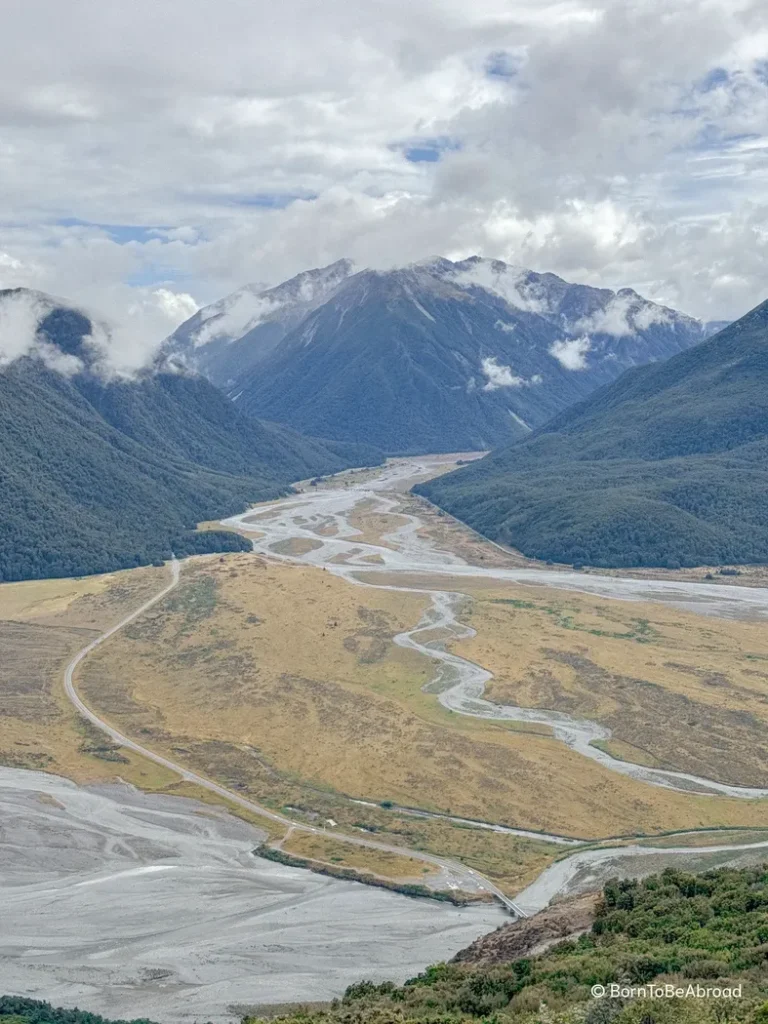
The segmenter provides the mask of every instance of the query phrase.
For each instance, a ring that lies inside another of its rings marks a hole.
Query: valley
[[[0,588],[4,625],[81,630],[51,650],[35,676],[56,730],[24,730],[24,707],[5,701],[4,749],[0,791],[56,792],[40,800],[40,813],[57,815],[60,833],[72,792],[126,798],[103,783],[123,779],[183,812],[180,797],[197,799],[193,815],[228,821],[225,807],[269,854],[237,869],[268,889],[294,883],[354,894],[353,917],[383,900],[400,901],[413,935],[411,908],[433,905],[445,919],[424,947],[422,964],[441,957],[459,926],[468,942],[503,912],[486,901],[503,894],[517,912],[534,913],[559,893],[580,892],[620,869],[641,876],[671,863],[695,867],[759,862],[768,848],[762,665],[768,658],[762,623],[768,611],[768,593],[756,588],[581,574],[539,566],[485,540],[407,492],[413,482],[452,468],[457,456],[390,460],[385,467],[302,483],[296,495],[258,506],[221,524],[250,539],[254,552],[200,556],[172,566],[77,580],[16,583]],[[142,873],[119,871],[103,895],[151,900],[161,884],[164,915],[181,915],[182,877],[158,869],[188,863],[151,848]],[[173,953],[159,955],[162,970],[194,988],[194,1006],[210,1009],[213,992],[194,966],[200,940],[172,941]],[[152,974],[153,946],[133,946],[126,986],[149,1007],[176,1005]],[[84,984],[91,956],[70,936],[44,957],[47,976]],[[476,902],[471,907],[418,901],[327,875],[345,871],[402,888],[414,885]],[[291,966],[296,944],[289,942],[271,992],[325,998],[318,960],[300,986]],[[62,885],[62,908],[70,906],[78,885],[105,872],[54,853],[45,862],[72,878]],[[212,921],[213,980],[231,963],[227,912]],[[244,918],[254,922],[253,963],[263,964],[273,926],[254,905]],[[111,739],[68,709],[60,682],[68,658],[73,698],[110,731]],[[201,848],[195,855],[214,887],[235,876]],[[46,891],[40,868],[29,868],[35,882],[15,906],[27,914]],[[29,954],[5,948],[18,978],[29,978]],[[398,977],[395,963],[378,959],[379,977]],[[677,714],[685,716],[684,737],[672,742]],[[62,774],[89,787],[67,791]],[[107,957],[97,991],[114,970]],[[89,1004],[122,1013],[125,1004],[98,1003]],[[106,913],[104,929],[125,928]],[[89,912],[99,918],[105,905],[98,899]],[[108,940],[94,922],[97,945]],[[264,996],[244,983],[254,1002]]]
[[[185,564],[179,590],[88,658],[78,682],[86,701],[125,731],[274,802],[305,807],[307,792],[318,791],[308,805],[348,798],[503,824],[529,831],[589,838],[681,828],[766,825],[761,662],[768,654],[759,623],[717,617],[724,601],[729,615],[764,616],[767,602],[761,590],[622,581],[570,573],[471,564],[434,544],[404,491],[407,483],[449,460],[394,460],[376,478],[356,484],[355,473],[226,521],[252,538],[258,554],[212,557]],[[674,746],[665,734],[684,715],[691,741]],[[578,587],[601,594],[548,597],[551,588]],[[395,529],[383,535],[388,515]],[[657,709],[663,725],[652,727]],[[510,706],[513,694],[524,708]]]

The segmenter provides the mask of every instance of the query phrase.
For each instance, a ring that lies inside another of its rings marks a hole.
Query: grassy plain
[[[61,579],[2,584],[0,590],[0,764],[54,772],[84,782],[121,777],[146,789],[159,789],[176,781],[176,776],[151,762],[116,748],[78,716],[64,696],[62,682],[64,667],[75,652],[155,593],[167,578],[167,569],[151,567],[80,579]]]
[[[407,524],[408,520],[403,516],[396,513],[384,513],[375,511],[377,503],[374,499],[358,504],[348,518],[349,525],[360,531],[360,536],[353,539],[369,544],[391,548],[391,544],[383,539],[386,535]]]
[[[732,621],[688,613],[661,604],[612,601],[585,595],[565,595],[540,588],[518,587],[474,589],[468,619],[478,635],[451,648],[491,670],[496,678],[486,687],[489,698],[497,702],[554,709],[601,722],[612,730],[612,738],[599,744],[616,757],[658,767],[672,768],[736,785],[768,787],[768,634],[763,623]]]
[[[314,860],[336,864],[340,866],[370,871],[383,878],[421,880],[438,873],[437,867],[412,858],[381,850],[369,849],[345,842],[330,835],[322,835],[301,831],[294,831],[280,844],[280,848],[288,853]]]
[[[768,803],[689,796],[638,783],[585,760],[552,738],[450,713],[422,688],[435,671],[429,659],[394,646],[390,637],[418,621],[427,597],[357,588],[319,569],[271,564],[248,554],[198,559],[184,564],[181,588],[89,658],[81,674],[81,688],[88,701],[127,732],[222,781],[274,805],[316,808],[324,793],[329,809],[342,796],[382,801],[587,838],[616,834],[711,826],[751,826],[768,824]],[[502,639],[494,627],[492,639],[512,665],[517,656],[507,619],[500,622]],[[487,603],[493,614],[508,614],[510,605]],[[336,810],[325,814],[346,827]]]

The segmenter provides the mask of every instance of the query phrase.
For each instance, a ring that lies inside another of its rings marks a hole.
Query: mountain
[[[560,415],[521,443],[502,448],[475,464],[415,489],[489,537],[514,546],[533,557],[601,566],[680,566],[768,561],[768,314],[767,301],[712,338],[662,364],[634,369],[584,402]]]
[[[219,301],[199,310],[175,331],[166,347],[169,354],[182,353],[186,365],[207,376],[219,387],[231,387],[237,379],[274,350],[288,333],[331,294],[354,270],[350,260],[341,260],[327,267],[305,272],[273,288],[265,288],[261,285],[247,285]]]
[[[386,272],[355,269],[348,260],[305,273],[273,289],[245,288],[197,313],[167,341],[165,356],[202,372],[225,390],[242,411],[289,425],[305,433],[377,445],[392,453],[481,449],[519,438],[633,366],[667,358],[706,338],[711,329],[700,321],[646,300],[630,289],[615,291],[570,284],[553,274],[539,274],[500,262],[473,257],[459,263],[437,258]]]
[[[111,571],[186,553],[244,547],[243,539],[231,533],[193,533],[196,522],[240,511],[249,503],[287,493],[290,481],[381,460],[380,454],[370,449],[302,437],[289,429],[249,419],[203,377],[177,373],[146,373],[135,379],[106,378],[93,337],[93,324],[84,314],[47,297],[19,289],[0,292],[0,353],[12,351],[21,327],[33,331],[34,343],[0,370],[0,581]]]

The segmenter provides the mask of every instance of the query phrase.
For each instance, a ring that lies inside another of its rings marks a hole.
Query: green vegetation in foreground
[[[219,519],[246,509],[250,503],[286,494],[293,480],[381,461],[381,454],[363,446],[305,438],[288,429],[244,417],[230,401],[203,378],[179,373],[147,372],[132,380],[103,380],[91,366],[94,354],[82,340],[91,333],[91,321],[75,310],[57,306],[41,321],[39,335],[65,355],[82,361],[84,372],[67,377],[48,368],[38,359],[22,358],[0,371],[0,582],[102,573],[193,554],[251,549],[247,541],[232,531],[195,532],[197,522]],[[16,301],[24,290],[0,291],[0,303]]]
[[[107,1019],[99,1015],[78,1009],[55,1008],[46,1002],[14,996],[0,996],[0,1023],[5,1024],[153,1024],[147,1018],[134,1019],[130,1022]]]
[[[768,1024],[768,864],[758,868],[713,870],[698,876],[670,869],[639,882],[612,880],[605,885],[591,932],[555,945],[542,955],[489,966],[437,964],[403,985],[362,981],[349,987],[343,998],[318,1009],[316,1005],[299,1008],[271,1020],[285,1024],[557,1024]],[[53,1009],[48,1003],[4,996],[0,1000],[0,1024],[119,1024],[79,1010]],[[590,987],[615,983],[625,986],[660,985],[715,987],[742,987],[742,998],[591,998]],[[504,933],[492,935],[497,951]],[[244,1024],[256,1024],[256,1018],[245,1018]]]
[[[478,1021],[487,1024],[707,1024],[735,1023],[768,1024],[768,866],[747,870],[719,869],[697,876],[671,869],[640,882],[612,880],[606,884],[591,932],[576,939],[563,941],[540,956],[492,966],[437,964],[402,986],[363,981],[348,988],[343,998],[322,1011],[299,1012],[277,1019],[286,1024],[467,1024]],[[592,985],[633,985],[674,983],[676,987],[742,985],[743,998],[594,999],[589,995]]]
[[[664,362],[633,369],[585,401],[558,416],[524,440],[447,475],[418,485],[413,489],[489,537],[539,559],[601,567],[657,566],[668,567],[768,562],[768,399],[768,305],[767,301],[716,336]]]

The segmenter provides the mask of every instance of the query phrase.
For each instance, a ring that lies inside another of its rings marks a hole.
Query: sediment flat
[[[169,1024],[192,1020],[231,1021],[250,1003],[331,999],[360,978],[405,980],[430,963],[445,959],[507,918],[499,908],[490,905],[466,908],[412,899],[261,860],[251,852],[264,836],[258,829],[223,812],[185,798],[143,794],[124,784],[82,788],[63,778],[20,769],[0,768],[0,901],[4,909],[0,937],[0,991],[47,1000],[65,1006],[85,1005],[93,1012],[120,1018],[148,1017]]]

